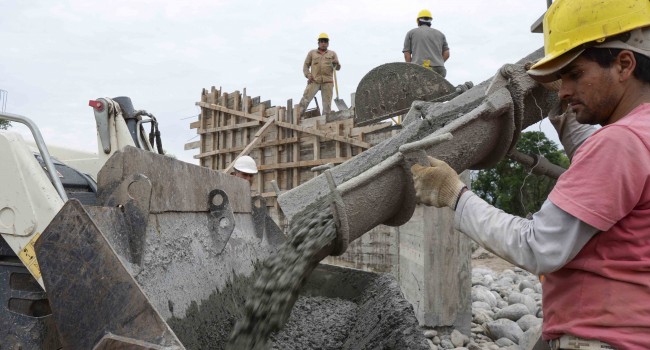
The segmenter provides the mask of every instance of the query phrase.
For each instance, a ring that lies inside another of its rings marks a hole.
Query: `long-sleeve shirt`
[[[309,79],[310,75],[316,83],[333,83],[333,66],[334,62],[337,62],[336,70],[340,70],[340,63],[336,53],[330,49],[322,52],[317,49],[309,51],[303,65],[303,71],[305,78]]]
[[[650,347],[650,306],[643,301],[650,293],[650,160],[650,104],[643,104],[615,123],[604,127],[591,134],[577,150],[569,170],[563,174],[541,209],[529,220],[508,214],[491,206],[469,191],[462,195],[456,209],[455,227],[506,260],[536,273],[544,273],[546,277],[543,287],[544,311],[543,335],[545,339],[553,339],[565,334],[603,341],[619,349],[646,349]]]

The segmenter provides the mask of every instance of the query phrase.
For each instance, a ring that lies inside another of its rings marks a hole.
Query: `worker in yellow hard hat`
[[[415,63],[421,65],[434,71],[444,77],[446,76],[446,69],[444,66],[445,62],[449,59],[450,55],[448,44],[445,35],[440,31],[431,27],[432,21],[432,16],[429,10],[424,9],[419,12],[416,20],[419,27],[410,30],[406,35],[403,51],[405,62]]]
[[[455,209],[454,225],[460,231],[501,257],[536,274],[543,274],[543,317],[542,336],[551,349],[650,349],[650,179],[650,0],[555,0],[543,19],[545,56],[530,68],[529,75],[539,82],[560,81],[559,96],[567,106],[564,114],[578,125],[601,125],[578,145],[569,168],[560,178],[540,210],[530,220],[510,215],[491,206],[466,188],[454,170],[443,161],[431,158],[429,167],[414,165],[412,169],[417,197],[424,204]],[[568,143],[575,135],[570,131],[560,136]]]
[[[340,70],[341,66],[336,51],[328,50],[329,42],[329,36],[325,33],[321,33],[317,39],[318,45],[317,49],[309,51],[303,65],[303,74],[307,80],[307,84],[300,102],[300,112],[302,115],[318,91],[321,91],[322,109],[323,114],[331,113],[331,105],[334,83],[333,79],[334,69]]]

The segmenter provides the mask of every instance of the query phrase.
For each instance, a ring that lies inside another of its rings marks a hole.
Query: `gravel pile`
[[[456,330],[443,334],[434,330],[428,330],[423,333],[429,340],[430,347],[434,350],[450,349],[487,350],[507,349],[512,350],[526,349],[538,340],[543,315],[541,307],[541,284],[536,276],[520,268],[507,269],[499,273],[487,268],[477,267],[472,270],[472,319],[471,338]]]

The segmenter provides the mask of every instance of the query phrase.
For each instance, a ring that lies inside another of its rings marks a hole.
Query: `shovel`
[[[344,101],[345,100],[339,99],[338,88],[337,80],[336,75],[336,67],[334,67],[333,71],[333,75],[336,93],[336,97],[334,100],[337,107],[339,111],[346,110],[348,109],[348,107]]]

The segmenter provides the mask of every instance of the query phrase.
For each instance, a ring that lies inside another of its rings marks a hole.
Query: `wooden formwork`
[[[298,112],[298,106],[293,106],[292,100],[288,100],[286,106],[271,106],[270,101],[261,102],[260,97],[252,98],[237,91],[230,93],[212,87],[209,91],[205,88],[197,105],[201,107],[200,119],[191,123],[189,128],[196,129],[201,139],[185,145],[185,149],[199,149],[199,154],[193,157],[200,160],[200,165],[216,170],[230,171],[230,165],[239,155],[249,155],[255,159],[258,166],[259,172],[254,179],[252,190],[267,198],[267,205],[275,206],[276,190],[283,191],[291,189],[315,177],[319,173],[311,170],[314,167],[329,164],[337,165],[347,160],[398,132],[399,128],[388,122],[361,127],[354,127],[354,108],[326,115],[318,115],[318,111],[308,111],[302,119]],[[277,184],[278,188],[274,188],[272,180]]]

